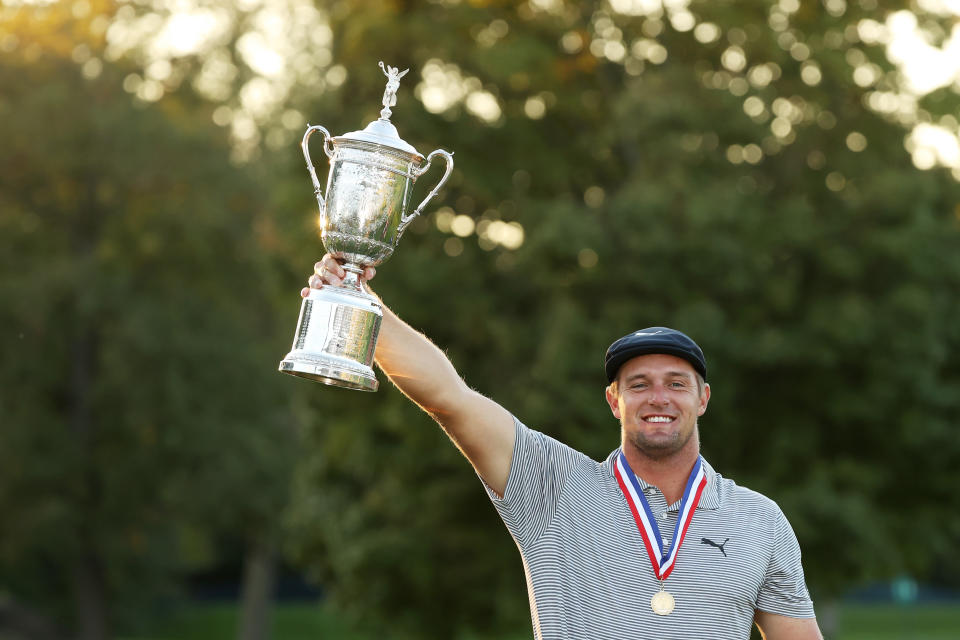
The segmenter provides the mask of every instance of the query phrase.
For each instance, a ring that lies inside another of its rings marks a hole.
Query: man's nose
[[[662,406],[669,403],[669,397],[664,387],[660,385],[653,385],[647,400],[653,405]]]

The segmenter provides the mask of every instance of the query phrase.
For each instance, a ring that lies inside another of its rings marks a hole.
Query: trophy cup
[[[323,243],[328,253],[343,261],[346,277],[341,285],[312,289],[302,303],[292,348],[279,365],[279,371],[332,385],[356,390],[375,391],[379,385],[372,368],[376,343],[382,319],[382,306],[376,298],[364,290],[360,277],[365,267],[377,266],[390,257],[405,229],[446,182],[453,168],[452,153],[438,149],[424,157],[400,137],[390,119],[401,77],[408,72],[379,63],[387,79],[380,116],[363,130],[332,137],[325,127],[308,125],[301,146],[319,206]],[[442,178],[411,214],[407,212],[415,180],[429,169],[434,157],[442,157],[447,165]],[[314,132],[320,132],[324,139],[323,148],[330,163],[325,197],[308,151],[308,140]]]

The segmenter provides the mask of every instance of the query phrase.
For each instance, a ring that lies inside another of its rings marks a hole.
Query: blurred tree
[[[252,564],[269,567],[275,560],[277,514],[283,507],[296,434],[285,401],[277,402],[280,377],[275,372],[275,314],[271,313],[271,249],[262,194],[251,171],[230,165],[226,136],[210,125],[212,107],[184,92],[152,106],[123,90],[132,68],[102,60],[104,24],[95,29],[97,15],[79,21],[69,2],[28,13],[6,14],[0,63],[0,137],[5,141],[0,156],[0,299],[0,349],[4,355],[0,367],[0,510],[5,524],[0,532],[0,583],[15,596],[75,628],[83,640],[108,638],[113,627],[131,627],[188,568],[184,541],[229,536],[249,544]],[[250,580],[248,601],[257,605],[270,595],[269,584]]]
[[[960,541],[960,508],[945,475],[960,451],[951,427],[958,408],[958,188],[927,135],[957,132],[955,86],[912,88],[903,63],[884,55],[894,26],[912,23],[933,44],[945,43],[953,19],[923,7],[876,0],[735,3],[565,0],[388,2],[279,0],[271,3],[62,3],[36,12],[44,29],[17,36],[21,15],[4,14],[0,43],[4,56],[2,219],[4,322],[0,409],[12,428],[0,431],[0,509],[13,522],[0,538],[0,578],[36,602],[66,591],[70,580],[52,568],[75,565],[74,579],[113,588],[171,568],[174,523],[210,544],[233,530],[253,531],[251,576],[271,552],[271,518],[282,499],[285,470],[276,467],[289,425],[276,400],[289,398],[310,435],[287,523],[294,535],[290,548],[340,607],[395,637],[438,637],[526,626],[526,597],[516,554],[467,465],[428,420],[387,385],[375,396],[342,392],[268,373],[289,343],[299,301],[296,290],[321,252],[311,191],[296,142],[307,119],[340,134],[376,118],[384,82],[377,60],[410,69],[392,117],[402,136],[424,153],[440,145],[456,152],[457,170],[432,212],[413,226],[374,284],[389,305],[447,349],[468,380],[529,423],[599,458],[615,446],[618,431],[602,400],[602,352],[612,339],[638,326],[669,323],[694,335],[708,353],[715,396],[702,425],[705,454],[722,472],[779,500],[797,531],[818,603],[857,583],[902,571],[956,581],[952,551]],[[222,134],[206,131],[210,117],[231,132],[234,158],[257,162],[228,170],[220,156]],[[264,213],[254,169],[271,185],[271,214]],[[261,268],[269,255],[286,256],[280,271]],[[416,185],[421,198],[438,175],[435,168]],[[223,282],[258,283],[238,295]],[[75,61],[85,78],[47,55]]]
[[[702,425],[705,454],[722,472],[779,500],[801,539],[810,584],[821,603],[864,581],[906,571],[927,577],[957,534],[960,509],[945,476],[959,451],[950,426],[960,407],[957,316],[960,281],[960,189],[947,170],[918,171],[904,149],[905,127],[957,112],[956,92],[911,101],[866,20],[881,26],[889,9],[863,2],[772,3],[540,2],[331,3],[335,61],[350,71],[343,89],[318,95],[303,111],[336,134],[360,128],[376,116],[382,84],[377,59],[414,70],[402,86],[393,118],[402,136],[424,153],[439,145],[456,151],[457,169],[436,210],[406,235],[396,257],[382,267],[375,286],[388,304],[447,349],[467,380],[531,424],[599,458],[616,446],[617,427],[602,400],[602,353],[611,340],[639,326],[670,324],[695,335],[709,356],[715,397]],[[339,606],[409,637],[448,637],[468,628],[489,630],[519,624],[526,613],[522,571],[470,468],[429,422],[389,387],[372,397],[317,388],[311,462],[303,467],[291,517],[302,561],[312,566]],[[290,260],[307,268],[320,252],[314,233],[304,233],[298,207],[311,202],[307,177],[293,145],[275,162],[278,210],[297,217],[279,223],[301,241]]]

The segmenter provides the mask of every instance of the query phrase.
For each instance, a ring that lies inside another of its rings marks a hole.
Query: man
[[[612,343],[606,354],[606,401],[621,426],[621,446],[601,464],[545,435],[527,428],[497,403],[470,389],[438,348],[385,307],[375,358],[378,365],[401,391],[437,421],[473,465],[520,550],[527,578],[534,632],[538,639],[640,638],[690,640],[748,639],[754,622],[767,640],[822,640],[804,580],[798,543],[788,522],[774,502],[717,474],[700,456],[697,418],[705,412],[710,396],[705,358],[699,347],[685,334],[662,327],[640,330]],[[310,287],[340,284],[346,272],[329,254],[316,264]],[[364,281],[376,275],[373,268],[366,269]]]

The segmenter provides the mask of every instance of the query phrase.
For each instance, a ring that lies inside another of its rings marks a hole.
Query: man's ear
[[[705,383],[704,386],[703,391],[700,397],[700,401],[698,411],[698,416],[703,416],[706,410],[709,400],[711,393],[710,385]]]
[[[613,389],[613,384],[605,388],[605,398],[613,414],[616,419],[621,419],[621,415],[619,407],[619,400],[618,396]]]

